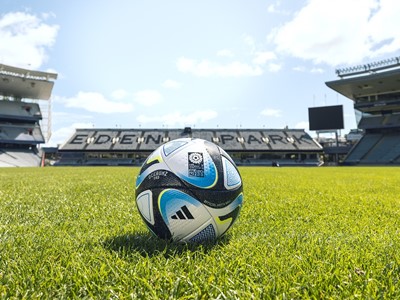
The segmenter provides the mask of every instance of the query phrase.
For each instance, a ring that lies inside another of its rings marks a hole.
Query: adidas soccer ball
[[[161,146],[152,153],[143,164],[136,181],[136,200],[138,211],[149,230],[161,238],[179,242],[192,242],[196,243],[211,242],[226,233],[238,217],[243,201],[243,190],[241,177],[234,163],[227,153],[215,144],[201,139],[184,138],[171,141]]]

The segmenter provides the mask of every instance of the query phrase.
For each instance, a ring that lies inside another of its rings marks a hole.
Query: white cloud
[[[301,122],[300,122],[295,125],[295,129],[304,129],[308,130],[309,128],[309,122],[307,121],[303,121]]]
[[[306,70],[304,66],[297,66],[293,68],[294,71],[299,72],[305,72]]]
[[[270,72],[277,72],[281,70],[282,66],[281,64],[274,62],[278,59],[275,53],[271,51],[256,51],[258,52],[254,52],[253,57],[254,55],[253,62],[253,63],[260,66],[264,66],[265,69]]]
[[[3,15],[0,20],[0,62],[3,63],[30,69],[38,69],[47,59],[46,50],[52,46],[55,42],[59,27],[60,26],[46,24],[37,16],[21,12],[15,12]],[[43,19],[47,19],[50,15],[42,15]]]
[[[127,97],[129,94],[126,90],[122,89],[116,89],[118,90],[114,90],[111,94],[112,99],[121,100]]]
[[[274,52],[270,51],[266,51],[264,52],[256,52],[254,56],[253,63],[257,64],[258,65],[262,65],[268,62],[269,61],[274,60],[277,58]]]
[[[268,71],[272,72],[276,72],[281,70],[282,69],[282,65],[275,63],[271,63],[267,65],[267,67]]]
[[[270,4],[267,9],[268,12],[272,13],[276,12],[277,8],[276,10],[276,4]]]
[[[289,14],[289,12],[280,8],[281,4],[281,1],[276,1],[276,2],[271,4],[267,7],[267,11],[270,13],[280,14],[287,15]]]
[[[282,113],[281,115],[281,110],[277,109],[267,108],[261,111],[261,115],[269,117],[281,117]]]
[[[49,68],[43,71],[50,73],[54,73],[57,74],[57,79],[64,78],[63,75],[56,70],[52,68]]]
[[[324,73],[324,70],[321,68],[313,68],[309,71],[312,73],[320,74]]]
[[[137,117],[137,121],[144,124],[153,123],[157,124],[159,126],[160,124],[168,126],[179,126],[192,125],[206,122],[212,119],[215,119],[218,115],[216,111],[210,110],[205,110],[203,111],[198,111],[191,113],[187,114],[183,114],[180,112],[176,112],[163,115],[159,116],[149,116],[141,115]]]
[[[75,131],[76,128],[92,128],[94,124],[90,123],[77,122],[65,127],[60,128],[52,132],[52,135],[50,141],[45,145],[48,146],[55,146],[64,144],[72,135]]]
[[[400,27],[400,20],[398,16],[400,12],[400,2],[396,0],[355,0],[351,1],[343,0],[332,1],[328,0],[310,0],[295,16],[292,20],[281,27],[273,30],[272,35],[278,50],[299,58],[310,60],[316,63],[326,63],[333,66],[359,63],[367,58],[392,53],[400,49],[400,31],[395,29]]]
[[[252,53],[254,52],[256,48],[256,44],[254,38],[252,36],[248,35],[244,35],[243,38],[244,43],[249,47],[250,47],[250,49]]]
[[[91,112],[108,114],[109,113],[118,113],[131,112],[134,108],[132,104],[128,103],[123,103],[109,100],[105,98],[102,94],[95,92],[79,92],[75,97],[69,98],[60,98],[60,102],[64,103],[65,107],[75,108],[79,108],[84,109]]]
[[[263,70],[258,66],[254,66],[244,63],[236,61],[227,64],[223,64],[206,60],[199,61],[192,59],[182,57],[178,59],[177,64],[178,70],[184,73],[190,73],[196,76],[203,77],[209,77],[213,76],[224,77],[237,77],[258,76],[263,74]]]
[[[308,69],[304,66],[295,66],[297,67],[293,67],[292,70],[298,72],[307,72],[315,74],[321,74],[325,72],[325,70],[321,68],[313,67],[310,69]]]
[[[234,57],[234,55],[232,51],[227,49],[222,49],[223,50],[219,50],[217,53],[217,56],[226,57]]]
[[[163,99],[162,95],[157,91],[153,90],[143,90],[136,93],[135,94],[134,98],[136,102],[144,106],[152,106],[157,104],[161,102]]]
[[[373,41],[373,56],[395,52],[400,50],[400,33],[397,29],[399,28],[400,24],[399,13],[400,15],[400,2],[396,0],[379,0],[379,9],[376,13],[372,15],[369,21],[369,25],[368,29],[370,33],[371,37]]]
[[[162,85],[164,88],[173,89],[179,89],[181,87],[181,83],[177,81],[169,79],[165,81],[164,81]]]
[[[93,119],[93,116],[89,115],[84,115],[80,114],[63,112],[59,111],[53,111],[52,114],[53,124],[55,124],[72,123],[70,122],[77,123],[82,122],[82,120],[86,120]],[[61,98],[56,96],[52,98],[54,99],[55,98],[60,99]],[[56,101],[60,102],[59,100]]]

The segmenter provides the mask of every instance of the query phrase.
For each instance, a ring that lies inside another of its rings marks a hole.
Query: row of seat
[[[30,121],[28,120],[36,121],[41,120],[42,116],[40,108],[37,103],[31,103],[19,101],[12,101],[2,100],[0,103],[0,119],[6,120],[23,120]]]
[[[219,130],[215,129],[191,129],[189,133],[178,129],[141,130],[129,129],[118,130],[106,129],[101,130],[87,129],[77,129],[70,139],[59,149],[62,151],[74,150],[97,151],[106,150],[110,151],[115,150],[136,150],[151,151],[168,141],[184,137],[199,138],[212,142],[220,146],[226,150],[238,151],[245,150],[261,150],[296,151],[296,150],[319,151],[323,148],[316,142],[303,130],[253,130],[247,129],[235,130],[223,129]]]
[[[345,160],[345,163],[352,164],[381,164],[400,163],[400,133],[383,133],[367,134],[362,138],[348,155]]]
[[[368,129],[381,128],[396,127],[400,127],[400,114],[392,114],[388,115],[370,116],[365,116],[361,119],[359,125],[357,126],[361,129]]]
[[[9,150],[11,149],[0,149],[0,167],[35,167],[40,166],[41,158],[35,151],[27,149],[21,150],[15,149]]]
[[[20,143],[37,144],[44,143],[45,141],[43,134],[39,125],[37,124],[18,124],[0,123],[0,143]]]

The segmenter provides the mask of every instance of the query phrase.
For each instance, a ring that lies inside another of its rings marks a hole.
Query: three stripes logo
[[[193,215],[190,212],[188,208],[187,208],[186,205],[182,206],[180,210],[178,210],[175,214],[171,216],[172,219],[179,220],[177,219],[181,220],[194,219]]]

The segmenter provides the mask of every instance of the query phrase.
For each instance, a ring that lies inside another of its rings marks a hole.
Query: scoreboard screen
[[[309,120],[309,130],[335,130],[344,128],[343,109],[343,105],[336,105],[334,106],[312,107],[308,108]]]

